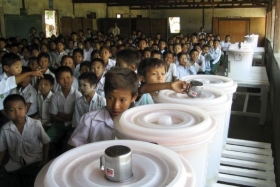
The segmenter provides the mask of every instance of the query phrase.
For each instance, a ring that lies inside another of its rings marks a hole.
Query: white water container
[[[161,146],[146,142],[127,140],[113,140],[111,141],[105,141],[84,145],[71,150],[65,153],[43,168],[38,175],[35,182],[35,187],[44,187],[79,186],[88,187],[92,186],[97,187],[102,187],[117,186],[122,187],[157,186],[162,187],[166,186],[173,187],[183,186],[188,187],[195,187],[196,181],[194,171],[188,162],[177,154]],[[100,168],[100,158],[104,153],[105,149],[115,145],[123,145],[129,147],[132,151],[132,169],[133,175],[131,179],[125,182],[113,182],[106,179],[103,172]]]
[[[230,78],[222,76],[214,75],[190,75],[188,76],[182,77],[180,80],[188,82],[194,80],[202,82],[204,87],[208,87],[217,88],[224,91],[229,97],[232,101],[233,95],[234,92],[235,94],[237,87],[237,83],[233,80]],[[228,135],[229,128],[230,122],[231,111],[230,110],[227,114],[226,121],[224,129],[223,148],[225,148],[226,142]]]
[[[221,154],[222,156],[223,144],[224,130],[226,122],[227,114],[230,112],[231,108],[232,101],[225,92],[216,88],[204,87],[201,94],[201,97],[197,98],[191,98],[186,94],[180,94],[170,90],[163,90],[159,92],[157,96],[153,97],[154,101],[160,103],[177,103],[184,104],[187,106],[195,106],[200,108],[204,110],[209,114],[215,118],[217,122],[218,128],[216,135],[210,145],[208,161],[207,174],[206,179],[208,184],[213,184],[217,182],[219,173],[220,162]]]
[[[250,43],[251,44],[253,48],[257,48],[258,44],[258,41],[259,35],[251,34],[253,35],[248,35],[244,36],[244,42]]]
[[[231,44],[228,50],[228,77],[233,79],[236,80],[241,80],[249,78],[250,70],[252,66],[253,60],[253,54],[254,52],[252,47],[250,44],[246,44],[242,43],[240,45],[238,44]]]
[[[206,182],[205,176],[207,171],[207,160],[209,144],[213,139],[217,130],[217,125],[214,118],[209,116],[205,111],[195,107],[178,104],[155,104],[153,105],[147,105],[131,108],[120,115],[114,120],[116,137],[119,139],[129,139],[140,140],[149,142],[153,142],[170,149],[178,153],[188,160],[194,170],[196,177],[196,187],[204,187]],[[167,119],[163,122],[162,118]]]

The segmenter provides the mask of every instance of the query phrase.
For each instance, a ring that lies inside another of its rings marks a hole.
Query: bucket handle
[[[103,164],[105,161],[104,155],[100,157],[100,169],[102,170],[106,169],[105,168]]]
[[[234,60],[237,61],[242,61],[242,54],[233,54]]]

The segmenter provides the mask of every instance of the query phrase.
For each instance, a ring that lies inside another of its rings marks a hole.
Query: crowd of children
[[[98,33],[92,34],[90,28],[84,36],[82,31],[72,33],[71,37],[55,36],[45,39],[41,32],[37,37],[34,28],[29,40],[13,37],[8,39],[0,38],[0,62],[1,67],[0,74],[1,87],[0,100],[0,154],[0,183],[9,186],[21,185],[26,186],[24,178],[26,174],[31,173],[31,181],[42,166],[50,159],[54,158],[66,150],[66,143],[68,149],[92,142],[114,139],[114,126],[113,119],[118,115],[131,107],[154,103],[153,96],[163,89],[171,89],[180,93],[185,93],[188,85],[179,79],[184,76],[198,74],[215,74],[222,54],[225,54],[230,44],[229,35],[220,45],[219,36],[214,37],[211,33],[206,34],[203,30],[198,34],[194,33],[186,35],[180,34],[169,39],[168,42],[161,38],[159,33],[155,39],[147,37],[139,31],[126,38],[122,38],[118,35]],[[19,180],[9,180],[15,176]]]

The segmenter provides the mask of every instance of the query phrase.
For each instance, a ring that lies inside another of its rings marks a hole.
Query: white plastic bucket
[[[128,186],[132,187],[147,186],[169,186],[175,187],[180,186],[191,187],[195,187],[196,180],[194,172],[188,161],[187,161],[179,155],[163,147],[151,143],[128,140],[114,140],[110,141],[105,141],[93,143],[78,147],[65,153],[43,168],[38,175],[35,182],[35,187],[49,187],[72,186],[93,186],[97,187],[120,186]],[[100,168],[100,158],[104,153],[105,149],[114,145],[124,145],[129,147],[132,151],[132,165],[133,177],[128,181],[120,183],[121,182],[111,182],[105,178],[104,173]]]
[[[254,52],[252,47],[250,44],[246,44],[242,43],[240,49],[238,44],[231,44],[228,50],[228,77],[229,77],[235,80],[241,80],[249,78],[250,71],[252,66],[253,58],[253,54]]]
[[[230,78],[222,76],[214,75],[189,75],[191,76],[186,76],[181,78],[180,80],[188,82],[194,80],[202,82],[204,87],[211,87],[219,89],[224,91],[229,97],[232,101],[233,95],[234,92],[235,94],[237,87],[237,83],[233,80]],[[231,112],[230,110],[227,114],[226,121],[224,129],[223,148],[225,148],[226,142],[228,135],[230,120]]]
[[[169,90],[164,90],[160,91],[158,95],[153,98],[155,102],[166,103],[178,103],[198,107],[204,110],[209,114],[215,118],[217,122],[218,128],[216,135],[210,145],[208,161],[207,174],[206,179],[208,184],[212,184],[217,182],[218,178],[220,163],[220,159],[222,154],[223,146],[224,129],[225,127],[227,114],[230,112],[231,108],[232,101],[224,91],[215,88],[203,87],[202,93],[200,98],[191,98],[186,94],[178,94],[173,91]]]
[[[244,36],[244,40],[246,43],[250,43],[251,44],[253,48],[257,48],[258,44],[258,41],[259,35],[251,34],[253,35],[248,35]]]
[[[188,160],[195,172],[197,181],[196,183],[196,187],[204,187],[206,181],[205,177],[207,170],[207,160],[209,144],[213,139],[217,130],[217,125],[214,118],[209,116],[205,111],[195,107],[177,104],[155,104],[153,105],[147,105],[131,108],[120,115],[114,120],[116,137],[119,139],[131,139],[157,143],[162,146],[166,147],[178,153]],[[167,119],[165,121],[161,120],[163,118]]]

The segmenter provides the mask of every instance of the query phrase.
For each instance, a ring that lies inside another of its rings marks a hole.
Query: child
[[[202,51],[202,56],[204,56],[205,62],[205,74],[210,74],[211,70],[211,62],[210,64],[211,59],[211,55],[209,53],[210,48],[209,45],[205,44],[204,46],[203,44]]]
[[[73,52],[74,64],[75,64],[74,77],[78,78],[79,74],[80,75],[79,71],[80,67],[80,65],[82,62],[84,57],[83,54],[83,50],[78,48],[76,48],[76,50],[75,48]]]
[[[4,73],[3,72],[2,59],[3,56],[9,52],[4,51],[0,51],[0,74]]]
[[[22,56],[21,61],[22,59],[22,66],[28,66],[28,61],[30,57],[30,52],[28,48],[27,47],[23,47],[21,50]]]
[[[93,50],[93,47],[92,49],[91,44],[89,40],[86,40],[85,43],[85,48],[83,50],[84,57],[83,61],[91,61],[91,54]]]
[[[132,49],[128,48],[118,52],[117,55],[117,66],[123,68],[128,68],[136,72],[139,64],[141,60],[141,56],[140,52],[134,49]]]
[[[63,56],[67,55],[67,54],[64,50],[64,43],[61,41],[57,41],[56,45],[57,49],[57,52],[51,52],[55,54],[53,56],[52,60],[53,59],[52,67],[55,71],[61,64],[60,65],[61,61],[61,60]]]
[[[189,61],[190,63],[194,68],[196,72],[196,75],[197,73],[200,69],[201,68],[199,64],[197,63],[198,61],[199,52],[195,49],[192,49],[190,52],[190,56]]]
[[[111,140],[115,139],[114,126],[113,119],[121,113],[127,110],[137,97],[138,86],[139,86],[138,78],[135,72],[127,68],[119,68],[115,67],[108,71],[105,75],[105,87],[104,87],[106,99],[106,107],[87,113],[81,118],[80,123],[75,130],[72,135],[68,143],[71,147],[75,147],[83,145],[89,143],[107,140]]]
[[[100,58],[99,53],[101,52],[98,50],[93,50],[91,53],[91,60],[95,58]]]
[[[92,59],[91,64],[91,72],[95,73],[97,77],[98,81],[98,83],[95,90],[99,95],[104,96],[105,96],[104,91],[105,75],[104,77],[105,71],[105,64],[103,60],[98,58],[94,59]]]
[[[153,50],[151,53],[151,57],[154,58],[156,58],[160,60],[162,59],[162,53],[158,50]]]
[[[144,52],[143,51],[147,46],[147,40],[143,38],[142,38],[138,41],[138,45],[140,52]]]
[[[32,47],[31,52],[31,56],[34,57],[38,57],[38,56],[40,52],[39,53],[39,48],[37,47]]]
[[[97,75],[96,77],[95,73],[89,72],[88,72],[81,74],[79,77],[79,84],[81,92],[83,96],[79,98],[78,98],[75,104],[75,109],[72,123],[72,127],[77,127],[79,123],[82,116],[88,112],[91,111],[101,108],[105,106],[106,106],[106,102],[105,98],[99,95],[94,91],[98,82]]]
[[[182,78],[184,76],[191,75],[195,75],[196,73],[196,71],[190,62],[188,62],[188,58],[187,53],[184,53],[182,52],[178,54],[179,65],[177,67],[177,73],[178,79]]]
[[[1,130],[0,153],[0,164],[2,163],[4,156],[5,152],[8,151],[10,159],[8,163],[4,166],[5,170],[4,172],[8,173],[13,172],[13,174],[16,178],[14,181],[6,181],[11,184],[12,182],[22,183],[24,180],[25,186],[33,186],[36,176],[39,172],[42,166],[44,166],[47,162],[47,158],[50,138],[47,135],[42,127],[41,122],[33,119],[26,116],[27,109],[25,101],[23,97],[17,94],[12,94],[7,97],[4,101],[4,109],[10,121],[3,126]],[[24,184],[19,184],[15,186],[20,186]],[[26,177],[28,174],[28,178],[22,178],[25,176]],[[5,181],[4,184],[2,183],[5,187]],[[9,180],[9,178],[5,179]]]
[[[151,56],[151,51],[152,51],[150,47],[146,47],[142,52],[142,59],[146,58],[150,58]]]
[[[177,80],[177,70],[176,66],[173,62],[173,53],[169,51],[167,51],[163,53],[163,59],[166,64],[166,77],[165,82],[173,82]]]
[[[182,44],[181,45],[182,51],[180,52],[188,53],[189,49],[189,45],[186,43]]]
[[[19,89],[15,88],[10,92],[13,94],[19,94],[24,97],[25,101],[26,101],[27,115],[32,118],[33,118],[36,116],[37,112],[37,92],[30,83],[31,83],[31,77],[28,77],[20,83],[20,87],[18,88]],[[22,67],[22,71],[21,73],[31,72],[33,70],[29,67]]]
[[[219,47],[219,42],[218,40],[214,40],[213,46],[214,47],[210,49],[210,54],[212,58],[211,63],[211,74],[214,74],[215,75],[218,68],[219,62],[221,55],[221,51]]]
[[[174,51],[175,55],[177,58],[175,63],[177,67],[179,64],[178,58],[179,60],[178,55],[181,51],[182,53],[182,49],[181,44],[177,43],[176,43],[173,48],[174,48]]]
[[[73,56],[73,49],[74,51],[73,47],[74,49],[74,44],[72,40],[69,40],[68,42],[67,49],[65,51],[68,55]]]
[[[52,98],[49,110],[51,117],[54,122],[50,128],[48,129],[47,133],[51,140],[50,145],[50,149],[51,157],[56,156],[55,150],[55,146],[64,135],[70,135],[72,131],[71,125],[72,123],[72,119],[74,111],[75,102],[78,98],[82,96],[81,93],[72,87],[73,77],[73,73],[70,67],[62,66],[56,69],[55,75],[57,83],[60,84],[61,88],[59,91],[55,92]]]
[[[106,46],[102,46],[100,50],[100,54],[99,54],[101,59],[104,61],[105,65],[105,70],[108,71],[113,67],[116,65],[116,61],[109,58],[110,56],[111,58],[111,55],[110,48]]]
[[[38,79],[37,84],[38,89],[40,92],[38,93],[37,100],[38,112],[40,120],[45,130],[46,130],[51,126],[52,120],[49,111],[49,109],[53,94],[51,90],[53,89],[54,83],[55,82],[53,76],[50,75],[45,73],[44,78]]]
[[[222,55],[221,56],[221,64],[223,63],[225,58],[227,54],[227,52],[231,44],[230,41],[230,37],[231,36],[227,35],[226,34],[225,41],[222,41],[220,46],[221,46]]]
[[[28,61],[28,67],[29,67],[33,70],[31,71],[35,71],[41,68],[38,67],[40,67],[38,62],[37,57],[30,57]]]
[[[205,72],[205,59],[203,55],[202,54],[202,45],[199,43],[198,43],[194,45],[194,50],[195,48],[198,52],[198,56],[196,62],[196,64],[200,65],[198,67],[198,69],[196,69],[198,74],[204,74]]]
[[[159,42],[159,49],[162,54],[165,52],[166,44],[166,42],[165,41],[161,39]]]
[[[84,61],[80,64],[80,67],[79,71],[80,75],[85,72],[90,72],[90,61]]]

